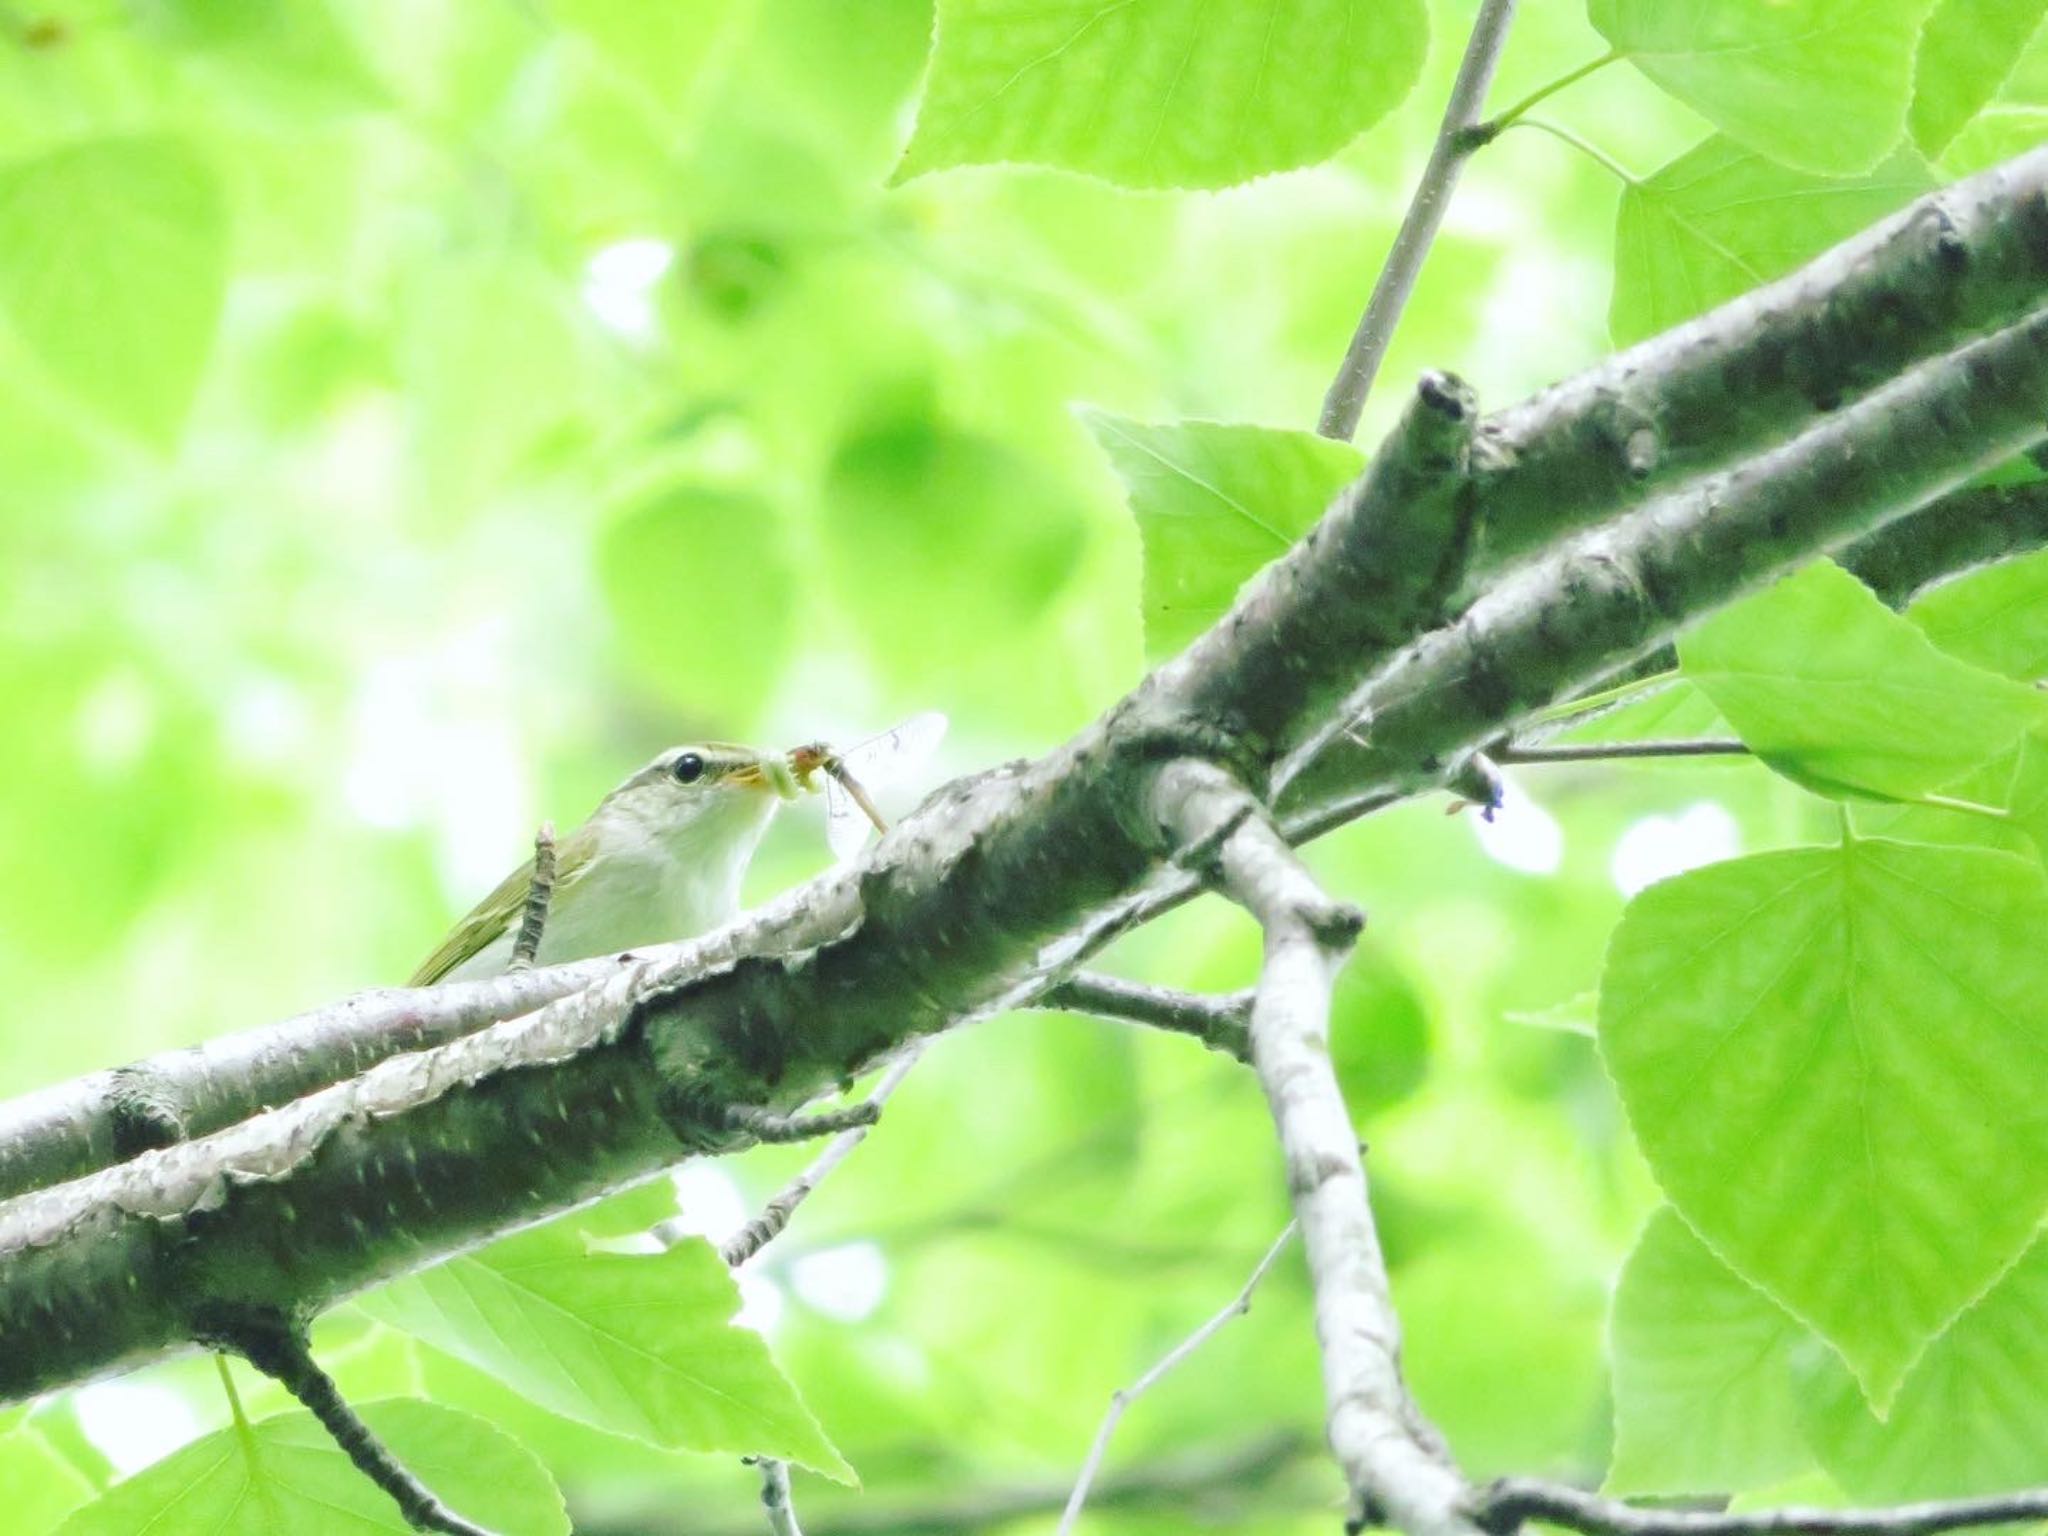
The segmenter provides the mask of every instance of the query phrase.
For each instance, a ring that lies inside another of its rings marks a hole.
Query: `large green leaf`
[[[1082,417],[1122,480],[1143,544],[1143,610],[1148,661],[1174,654],[1223,615],[1245,580],[1291,545],[1317,520],[1334,494],[1358,474],[1364,460],[1354,447],[1301,431],[1197,421],[1149,424],[1090,409]]]
[[[2026,682],[2048,677],[2048,550],[1994,565],[1932,589],[1909,606],[1908,615],[1943,651],[1974,664]]]
[[[590,1217],[575,1213],[404,1279],[362,1298],[366,1312],[493,1374],[546,1409],[613,1432],[669,1448],[765,1455],[795,1461],[844,1482],[853,1474],[776,1366],[761,1335],[731,1322],[741,1305],[736,1284],[715,1249],[696,1238],[651,1255],[592,1249]]]
[[[1613,1304],[1611,1336],[1615,1409],[1615,1448],[1607,1486],[1616,1493],[1707,1494],[1762,1486],[1810,1467],[1812,1458],[1801,1440],[1790,1371],[1792,1347],[1807,1334],[1787,1312],[1723,1264],[1668,1206],[1653,1215],[1622,1271]]]
[[[695,720],[714,723],[727,734],[747,729],[768,703],[795,639],[795,580],[779,511],[755,496],[684,484],[641,498],[607,527],[596,552],[599,577],[630,662],[649,685]]]
[[[2048,1202],[2048,1120],[2038,1109],[2047,1081],[2048,887],[2039,864],[2001,853],[1876,840],[1730,860],[1650,887],[1632,902],[1614,936],[1601,985],[1600,1046],[1654,1173],[1689,1224],[1730,1264],[1834,1344],[1881,1407],[1922,1348],[2027,1246]]]
[[[1923,796],[2005,751],[2044,713],[2040,694],[1946,654],[1909,621],[1891,612],[1862,584],[1831,563],[1819,562],[1709,619],[1678,643],[1683,671],[1706,692],[1742,739],[1770,766],[1818,794],[1910,799]]]
[[[173,440],[188,411],[217,329],[227,277],[227,213],[211,169],[179,141],[161,137],[117,137],[71,144],[0,170],[0,310],[52,378],[80,400],[122,427],[160,444]]]
[[[1401,101],[1420,73],[1427,46],[1427,12],[1419,0],[1229,0],[940,0],[930,76],[897,178],[952,165],[1013,161],[1064,167],[1135,187],[1216,187],[1324,160]]]
[[[1919,44],[1909,122],[1914,142],[1929,156],[1939,156],[1970,120],[1993,100],[2043,19],[2043,0],[1940,0],[1927,21]]]
[[[1724,136],[1714,137],[1624,192],[1617,217],[1610,329],[1621,346],[1662,331],[1788,271],[1933,187],[1933,176],[1916,155],[1904,150],[1868,174],[1832,180],[1792,169]]]
[[[136,1474],[77,1511],[58,1529],[61,1536],[359,1536],[368,1531],[410,1532],[391,1497],[362,1474],[308,1412],[293,1412],[211,1433]],[[542,1464],[527,1449],[475,1416],[420,1400],[387,1400],[362,1406],[362,1417],[401,1462],[451,1508],[505,1536],[567,1536],[570,1527],[560,1496]]]
[[[1824,175],[1853,174],[1871,169],[1895,146],[1904,124],[1921,24],[1932,0],[1589,0],[1588,15],[1614,48],[1651,79],[1738,140],[1790,166]]]
[[[1859,1500],[1885,1502],[2010,1491],[2048,1481],[2048,1242],[2037,1241],[2010,1271],[1929,1348],[1907,1377],[1884,1420],[1874,1416],[1839,1361],[1825,1354],[1803,1361],[1797,1384],[1805,1435],[1836,1482]]]

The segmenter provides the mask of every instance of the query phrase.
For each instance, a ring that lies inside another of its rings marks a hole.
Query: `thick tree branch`
[[[1355,435],[1364,405],[1450,201],[1465,161],[1486,141],[1475,132],[1515,8],[1515,0],[1482,0],[1431,152],[1403,220],[1322,407],[1318,430],[1324,436],[1348,441]]]
[[[1355,1502],[1356,1524],[1390,1523],[1412,1536],[1475,1536],[1464,1508],[1468,1488],[1442,1439],[1413,1403],[1401,1377],[1399,1328],[1368,1200],[1360,1147],[1331,1062],[1328,1029],[1335,978],[1363,923],[1360,913],[1327,897],[1250,794],[1210,764],[1172,764],[1161,773],[1153,793],[1155,815],[1182,845],[1199,847],[1221,837],[1214,868],[1221,890],[1248,910],[1264,931],[1264,959],[1252,1020],[1253,1064],[1268,1098],[1285,1160],[1289,1190],[1308,1256],[1328,1410],[1329,1440]]]
[[[1938,1532],[2048,1519],[2048,1490],[2039,1489],[1977,1498],[1903,1505],[1882,1509],[1785,1508],[1737,1513],[1640,1508],[1561,1485],[1521,1479],[1503,1479],[1482,1490],[1473,1501],[1477,1523],[1496,1536],[1507,1536],[1525,1521],[1536,1521],[1593,1536],[1932,1536]]]
[[[1657,500],[1499,580],[1455,622],[1425,637],[1355,695],[1343,718],[1364,724],[1331,729],[1283,771],[1285,812],[1301,813],[1341,796],[1433,783],[1453,767],[1457,754],[1491,738],[1485,722],[1516,721],[1652,651],[1685,625],[1796,565],[1925,504],[2034,442],[2048,409],[2048,311],[1915,369],[1805,434],[1741,467]],[[1595,651],[1609,660],[1590,670],[1584,662]]]
[[[1486,420],[1474,496],[1478,525],[1475,578],[1521,557],[1550,540],[1785,438],[1911,367],[1970,338],[2018,321],[2039,305],[2048,270],[2048,149],[2041,149],[1926,197],[1783,279],[1756,290]]]

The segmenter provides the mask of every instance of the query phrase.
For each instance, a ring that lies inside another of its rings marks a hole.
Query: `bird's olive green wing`
[[[436,983],[494,941],[520,919],[534,869],[534,861],[530,856],[462,919],[408,980],[408,986],[427,986]],[[558,848],[554,892],[557,897],[589,868],[590,852],[586,842],[573,835]]]

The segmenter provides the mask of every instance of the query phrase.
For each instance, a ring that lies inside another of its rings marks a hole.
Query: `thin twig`
[[[726,1242],[721,1253],[729,1267],[736,1268],[748,1261],[786,1228],[796,1209],[856,1148],[871,1126],[862,1123],[840,1132],[801,1174],[769,1201],[759,1214]],[[915,1046],[895,1058],[863,1103],[876,1114],[899,1086],[922,1052]],[[677,1235],[666,1223],[656,1229],[656,1236],[672,1242]]]
[[[772,1536],[802,1536],[794,1510],[789,1469],[785,1461],[763,1457],[758,1463],[762,1481],[761,1501]]]
[[[346,1401],[336,1383],[315,1362],[304,1330],[276,1311],[254,1310],[211,1322],[206,1340],[241,1354],[258,1370],[278,1381],[317,1419],[356,1468],[393,1498],[406,1522],[416,1530],[442,1532],[449,1536],[492,1536],[491,1532],[454,1512],[401,1463]]]
[[[552,822],[543,822],[536,833],[533,864],[520,923],[507,970],[516,972],[528,970],[533,966],[546,926],[556,879],[556,859],[555,836]]]
[[[1507,109],[1473,128],[1472,134],[1484,140],[1490,140],[1544,100],[1618,60],[1623,56],[1618,49],[1609,51],[1575,68],[1539,87]]]
[[[1531,117],[1522,117],[1507,125],[1511,127],[1518,126],[1547,134],[1572,148],[1601,166],[1626,186],[1634,187],[1640,184],[1640,179],[1611,156],[1580,135],[1548,120]]]
[[[762,1143],[779,1144],[811,1140],[871,1126],[879,1119],[880,1106],[871,1099],[845,1108],[802,1115],[784,1115],[750,1106],[730,1106],[725,1110],[726,1124]]]
[[[1243,991],[1220,996],[1178,991],[1091,972],[1079,972],[1035,1001],[1033,1007],[1081,1012],[1188,1035],[1240,1061],[1249,1061],[1249,1022],[1252,993]]]
[[[1184,1339],[1128,1387],[1114,1392],[1062,1514],[1055,1536],[1070,1536],[1099,1472],[1114,1430],[1131,1404],[1202,1347],[1231,1320],[1248,1312],[1252,1295],[1295,1234],[1298,1223],[1291,1219],[1267,1250],[1233,1300]]]
[[[1937,1532],[2048,1518],[2048,1488],[1978,1498],[1909,1504],[1880,1509],[1787,1508],[1734,1512],[1639,1508],[1562,1485],[1522,1479],[1502,1479],[1482,1490],[1475,1499],[1474,1517],[1485,1530],[1504,1536],[1525,1521],[1536,1520],[1595,1536],[1926,1536]]]
[[[1482,0],[1434,145],[1393,244],[1322,407],[1318,430],[1325,437],[1348,441],[1355,434],[1365,401],[1445,212],[1463,164],[1483,142],[1469,133],[1477,125],[1515,6],[1515,0]]]
[[[1514,765],[1594,762],[1622,759],[1681,758],[1716,756],[1748,756],[1751,750],[1740,740],[1716,738],[1651,740],[1551,745],[1524,745],[1509,743],[1491,754],[1497,762]]]

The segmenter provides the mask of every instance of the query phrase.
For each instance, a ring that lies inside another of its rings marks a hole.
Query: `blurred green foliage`
[[[691,736],[852,742],[916,709],[948,711],[955,770],[1054,745],[1202,627],[1347,476],[1353,452],[1304,437],[1432,139],[1472,0],[1004,6],[985,0],[442,0],[15,0],[0,10],[0,986],[0,1091],[18,1091],[400,978],[549,817],[571,819],[656,747]],[[1922,1495],[2041,1479],[2042,1372],[2024,1368],[2039,1253],[2008,1270],[1977,1311],[1879,1332],[1899,1397],[1884,1423],[1786,1301],[1768,1246],[1701,1240],[1661,1199],[1591,1039],[1517,1019],[1581,1021],[1627,895],[1694,862],[1833,837],[1835,809],[1754,763],[1526,769],[1497,821],[1410,803],[1318,844],[1314,865],[1373,920],[1340,995],[1334,1053],[1371,1156],[1413,1385],[1471,1470],[1560,1473],[1649,1493],[1739,1492],[1819,1468],[1859,1496]],[[1264,1102],[1246,1073],[1188,1044],[1078,1018],[1010,1017],[938,1042],[857,1156],[740,1281],[742,1308],[865,1489],[797,1482],[813,1536],[855,1504],[912,1511],[1019,1485],[1053,1494],[991,1529],[1046,1531],[1107,1400],[1231,1296],[1286,1218]],[[1538,133],[1506,133],[1474,159],[1403,323],[1359,440],[1369,446],[1423,366],[1456,368],[1495,406],[1790,267],[1919,190],[2048,138],[2041,5],[1891,0],[1708,6],[1524,6],[1494,96],[1512,103],[1612,49],[1619,57],[1539,108],[1614,163]],[[2048,603],[2036,560],[1954,584],[1912,614],[1937,646],[1843,590],[1773,592],[1687,655],[1697,677],[1595,723],[1582,736],[1743,733],[1809,788],[1840,794],[1847,751],[1873,787],[2011,807],[2006,824],[1934,804],[1856,808],[1864,830],[2006,852],[1928,857],[2038,883],[2042,756],[2009,683],[2038,675]],[[351,1394],[432,1399],[393,1410],[392,1438],[434,1474],[437,1435],[489,1450],[516,1484],[539,1457],[590,1531],[756,1530],[753,1475],[592,1408],[590,1377],[513,1390],[478,1321],[402,1334],[397,1294],[322,1321],[320,1354]],[[1259,1478],[1147,1504],[1102,1503],[1094,1530],[1330,1530],[1339,1488],[1318,1456],[1319,1384],[1304,1273],[1290,1255],[1234,1323],[1124,1420],[1110,1471],[1285,1442]],[[177,1494],[231,1421],[211,1364],[184,1360],[0,1419],[11,1529],[35,1536],[121,1473],[155,1465],[69,1529],[126,1530]],[[1256,973],[1257,935],[1206,900],[1123,942],[1116,968],[1178,986],[1239,987]],[[760,1203],[810,1152],[771,1147],[681,1176],[682,1217],[715,1232]],[[1819,714],[1813,627],[1857,637],[1896,686]],[[760,898],[822,866],[816,808],[786,815],[752,873]],[[261,1454],[314,1456],[279,1390],[237,1371]],[[1901,730],[1914,688],[1977,701],[1998,731]],[[1992,1211],[1971,1288],[2018,1257]],[[1651,1146],[1675,1197],[1715,1165]],[[1875,1335],[1794,1308],[1852,1354]],[[606,1272],[630,1289],[660,1262],[610,1255]],[[1765,670],[1740,700],[1715,680]]]

